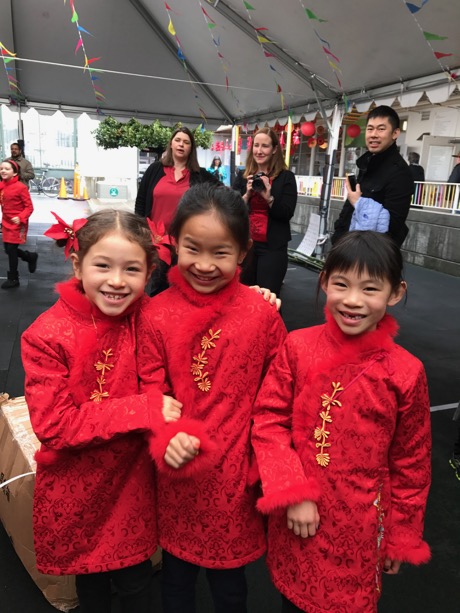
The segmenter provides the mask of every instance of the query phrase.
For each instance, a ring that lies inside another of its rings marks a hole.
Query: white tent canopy
[[[234,122],[253,126],[267,121],[285,123],[289,114],[296,120],[313,117],[320,105],[327,109],[344,100],[365,111],[373,103],[398,101],[403,106],[412,106],[426,93],[432,103],[446,102],[458,87],[453,75],[460,64],[460,3],[456,0],[386,0],[380,3],[375,0],[282,0],[207,0],[1,0],[0,39],[4,69],[0,78],[0,100],[43,109],[60,108],[64,113],[85,111],[94,116],[136,117],[171,124],[180,120],[189,125],[205,124],[209,128]]]

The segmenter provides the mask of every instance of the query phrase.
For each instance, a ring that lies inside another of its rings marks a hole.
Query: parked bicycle
[[[29,181],[29,189],[30,193],[35,194],[43,194],[50,198],[57,197],[59,193],[60,185],[60,181],[55,177],[48,177],[47,174],[49,169],[45,168],[41,174],[36,174],[35,178]]]

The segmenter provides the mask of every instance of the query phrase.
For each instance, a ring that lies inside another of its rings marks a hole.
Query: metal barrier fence
[[[454,214],[460,211],[460,184],[445,183],[437,182],[416,182],[414,194],[411,205],[415,209],[421,208],[442,213]],[[322,177],[316,176],[296,176],[297,184],[298,194],[306,196],[319,198],[321,194],[322,182]],[[333,182],[331,196],[333,199],[344,200],[346,195],[345,182],[345,178],[341,177],[334,177]]]

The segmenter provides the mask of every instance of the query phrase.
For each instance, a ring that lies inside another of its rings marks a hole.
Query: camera
[[[261,177],[266,176],[267,176],[267,174],[263,172],[259,172],[253,175],[252,189],[257,192],[261,192],[265,190],[265,185]]]
[[[355,174],[349,174],[347,175],[350,186],[352,191],[356,191],[357,181]]]

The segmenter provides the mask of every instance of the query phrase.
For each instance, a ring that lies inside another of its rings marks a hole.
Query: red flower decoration
[[[43,234],[56,240],[66,240],[66,243],[64,251],[65,257],[67,259],[72,248],[75,252],[79,250],[78,239],[77,241],[76,232],[86,224],[87,220],[86,218],[82,218],[74,220],[71,226],[59,217],[56,213],[52,212],[52,214],[59,223],[53,225],[47,230]]]
[[[152,240],[155,247],[157,249],[159,258],[168,265],[171,265],[171,258],[172,256],[170,247],[174,245],[169,235],[166,231],[163,222],[159,222],[156,224],[147,217],[147,221],[152,235]]]

